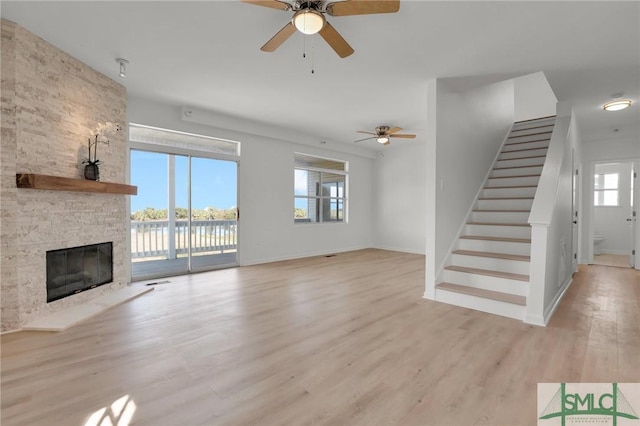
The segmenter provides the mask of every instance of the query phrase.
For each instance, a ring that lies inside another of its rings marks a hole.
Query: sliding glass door
[[[233,161],[131,149],[131,184],[138,186],[138,195],[131,198],[131,233],[132,279],[137,280],[172,275],[237,265],[237,163]]]
[[[190,157],[191,216],[191,230],[190,234],[191,242],[191,270],[208,269],[217,265],[236,264],[237,242],[237,166],[235,162],[206,158]]]

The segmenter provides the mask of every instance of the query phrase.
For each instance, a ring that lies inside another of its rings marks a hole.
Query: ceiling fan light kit
[[[297,30],[304,34],[309,35],[315,34],[319,32],[324,26],[326,21],[323,15],[319,12],[315,10],[311,9],[304,9],[295,13],[292,20]]]

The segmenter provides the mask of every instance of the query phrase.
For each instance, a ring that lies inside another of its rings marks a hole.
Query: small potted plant
[[[117,132],[121,130],[120,125],[110,122],[98,124],[95,130],[92,131],[88,140],[88,158],[81,163],[85,165],[84,174],[85,179],[97,181],[99,180],[99,167],[100,161],[97,157],[97,147],[99,143],[109,144],[109,136],[113,136]]]

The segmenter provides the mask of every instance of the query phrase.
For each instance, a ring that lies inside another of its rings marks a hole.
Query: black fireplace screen
[[[47,271],[47,302],[51,302],[113,281],[112,241],[98,244],[48,251],[46,255]]]

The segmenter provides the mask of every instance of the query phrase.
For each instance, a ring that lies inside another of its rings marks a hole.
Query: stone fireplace
[[[1,75],[2,79],[2,145],[0,153],[0,230],[2,238],[0,256],[1,331],[18,330],[26,323],[74,305],[78,305],[126,286],[130,277],[127,244],[128,211],[125,195],[16,188],[16,173],[32,173],[82,179],[82,162],[87,156],[87,136],[98,123],[112,122],[126,126],[126,89],[119,83],[91,68],[16,24],[2,19]],[[111,242],[112,278],[109,282],[47,303],[47,252],[72,247],[81,247],[105,241]],[[119,183],[127,182],[126,129],[111,138],[109,145],[101,145],[99,152],[101,181]]]

